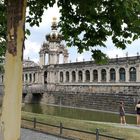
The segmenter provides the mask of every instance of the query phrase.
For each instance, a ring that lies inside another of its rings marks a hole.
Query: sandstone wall
[[[96,109],[108,111],[118,112],[119,101],[123,100],[125,104],[125,109],[127,113],[135,113],[135,105],[140,98],[140,86],[138,85],[89,85],[55,85],[57,86],[52,85],[48,85],[48,87],[46,86],[45,85],[43,94],[41,91],[39,94],[38,90],[32,90],[33,93],[29,92],[30,93],[23,94],[23,102],[28,103],[39,103],[46,104],[61,105],[73,107],[87,108],[90,109]],[[0,101],[1,103],[2,97],[2,96],[1,96]],[[34,92],[38,91],[37,92],[37,93]]]
[[[46,91],[43,95],[43,99],[42,97],[41,103],[48,104],[62,105],[67,106],[85,108],[92,109],[96,109],[109,111],[118,112],[118,109],[119,103],[122,99],[123,100],[125,104],[125,109],[127,113],[135,113],[135,105],[140,98],[140,87],[138,86],[113,86],[115,87],[109,86],[91,86],[87,85],[83,86],[67,86],[69,85],[65,86],[64,85],[62,86],[58,86],[54,89],[56,90]]]

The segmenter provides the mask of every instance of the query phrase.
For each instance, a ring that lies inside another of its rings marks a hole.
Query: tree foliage
[[[39,24],[42,20],[42,16],[45,10],[46,9],[53,6],[56,2],[60,10],[61,15],[59,25],[65,41],[67,41],[68,46],[78,46],[78,52],[82,53],[84,49],[85,50],[91,50],[93,54],[94,60],[101,59],[105,59],[106,55],[99,50],[95,48],[98,46],[102,46],[107,47],[104,42],[107,41],[108,37],[111,37],[113,42],[117,48],[125,49],[128,43],[129,44],[140,37],[140,0],[87,0],[86,2],[83,0],[44,0],[28,0],[27,5],[29,9],[29,14],[26,18],[26,21],[30,23],[31,27],[35,25],[39,26]],[[5,31],[3,32],[5,25],[5,15],[3,12],[5,7],[1,4],[0,7],[0,36],[4,36]],[[102,57],[98,57],[100,54]]]
[[[6,21],[6,8],[4,4],[5,3],[1,1],[0,4],[0,56],[3,56],[5,53],[6,48],[5,50],[6,43],[6,24],[7,26]]]

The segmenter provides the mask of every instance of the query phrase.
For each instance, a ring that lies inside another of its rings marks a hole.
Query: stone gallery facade
[[[110,59],[107,64],[101,65],[97,64],[93,61],[73,62],[68,62],[68,52],[66,48],[62,43],[62,37],[57,30],[57,26],[55,18],[52,23],[52,30],[50,34],[46,35],[46,40],[41,47],[39,54],[40,58],[39,65],[30,60],[24,60],[23,65],[23,102],[37,102],[46,104],[65,105],[63,106],[78,107],[83,108],[104,110],[111,111],[118,111],[118,106],[119,102],[123,100],[125,103],[126,112],[134,113],[134,107],[136,103],[140,98],[140,57],[138,53],[137,56],[131,57],[118,58]],[[0,75],[1,88],[3,81],[3,74]],[[63,58],[63,62],[64,63],[60,64],[60,57]]]

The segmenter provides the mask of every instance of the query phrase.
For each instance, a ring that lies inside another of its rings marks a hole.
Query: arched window
[[[83,75],[82,71],[79,71],[78,74],[78,78],[79,82],[82,82],[83,81],[83,77],[82,73]]]
[[[44,83],[47,84],[47,71],[45,71],[44,74]]]
[[[72,71],[72,82],[75,82],[76,80],[76,75],[75,71]]]
[[[101,71],[101,79],[102,81],[106,81],[106,71],[107,70],[103,69]]]
[[[63,52],[59,52],[59,64],[61,64],[65,61],[64,60]]]
[[[116,79],[116,73],[114,68],[111,68],[110,71],[110,81],[115,81]]]
[[[34,72],[33,77],[33,82],[35,82],[36,78],[35,79],[36,75],[35,77],[36,74]]]
[[[66,82],[69,82],[69,72],[67,70],[66,75]]]
[[[32,74],[30,72],[29,77],[29,82],[32,82]]]
[[[130,81],[136,81],[136,68],[132,67],[129,69]]]
[[[25,77],[25,82],[28,82],[28,76],[26,72]]]
[[[60,72],[60,82],[63,82],[63,72]]]
[[[119,71],[120,82],[121,81],[125,81],[125,69],[124,68],[120,68]]]
[[[85,75],[86,73],[86,81],[90,81],[90,71],[88,70],[87,69]]]
[[[93,70],[93,81],[98,81],[98,71],[97,70]]]
[[[2,84],[4,80],[4,78],[3,74],[1,78],[2,78]]]

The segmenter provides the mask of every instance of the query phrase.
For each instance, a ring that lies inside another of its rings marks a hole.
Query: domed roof
[[[59,42],[60,43],[62,39],[62,35],[58,33],[60,32],[57,31],[57,26],[58,28],[55,16],[53,19],[51,29],[52,27],[51,33],[46,35],[46,40],[50,42]]]
[[[39,65],[33,61],[29,60],[25,60],[23,61],[23,65],[24,69],[26,67],[34,67]]]

